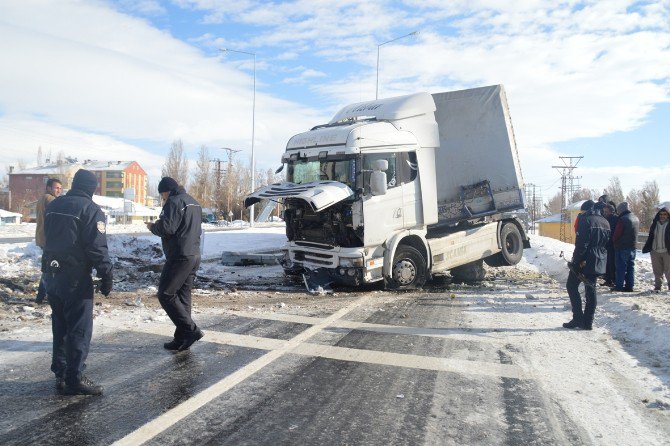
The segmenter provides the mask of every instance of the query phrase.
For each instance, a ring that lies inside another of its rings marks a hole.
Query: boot
[[[585,315],[582,326],[581,328],[585,330],[592,330],[593,319],[593,315],[589,316]]]
[[[183,340],[181,345],[179,346],[178,351],[188,350],[193,344],[204,336],[204,333],[200,329],[196,329],[196,331],[192,333],[186,335],[184,340]]]
[[[66,382],[63,393],[66,395],[102,395],[103,391],[103,387],[95,384],[95,383],[85,376],[82,375],[81,379],[77,382],[73,384],[69,384]]]
[[[182,345],[183,341],[175,338],[171,341],[163,344],[163,347],[168,350],[179,350],[179,347]]]
[[[64,390],[66,385],[63,377],[56,377],[56,381],[55,385],[56,389],[59,393],[62,393]]]
[[[581,327],[583,325],[581,320],[573,318],[572,320],[566,323],[561,324],[564,328],[573,329]]]

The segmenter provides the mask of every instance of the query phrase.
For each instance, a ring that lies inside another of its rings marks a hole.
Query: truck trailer
[[[284,268],[288,274],[305,273],[326,278],[331,282],[352,285],[382,281],[390,289],[421,288],[432,275],[447,272],[465,279],[483,278],[482,260],[491,266],[514,265],[521,260],[524,248],[530,246],[524,227],[516,213],[524,208],[523,182],[511,119],[503,85],[430,94],[421,93],[354,104],[344,107],[328,123],[291,137],[282,156],[282,168],[286,167],[286,182],[265,186],[246,197],[245,207],[266,200],[283,201],[287,241]]]

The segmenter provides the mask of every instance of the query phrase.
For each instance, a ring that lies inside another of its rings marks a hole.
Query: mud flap
[[[307,291],[311,294],[317,294],[321,295],[326,294],[330,294],[333,292],[329,285],[333,283],[332,278],[327,270],[322,268],[318,268],[313,270],[309,269],[305,269],[305,271],[302,275]]]

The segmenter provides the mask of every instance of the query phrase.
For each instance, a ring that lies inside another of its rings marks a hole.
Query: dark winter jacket
[[[614,231],[616,228],[618,221],[619,216],[615,214],[611,214],[610,216],[606,218],[609,224],[612,231],[607,246],[608,249],[613,249],[613,237]]]
[[[610,226],[606,219],[602,216],[598,210],[591,210],[581,214],[576,235],[575,248],[573,253],[572,262],[577,268],[582,261],[586,261],[586,265],[580,271],[587,275],[601,275],[606,272],[607,256],[606,244],[610,236]]]
[[[618,205],[619,217],[613,236],[613,241],[615,250],[631,249],[635,251],[636,247],[639,228],[639,219],[629,211],[627,202],[623,202]]]
[[[63,294],[78,294],[74,291],[81,282],[90,283],[92,268],[96,269],[98,277],[103,278],[112,273],[112,265],[109,257],[106,236],[106,219],[99,206],[93,202],[91,194],[78,189],[71,189],[66,195],[56,198],[47,205],[45,215],[45,244],[42,262],[42,271],[51,274],[54,279],[50,282]],[[92,287],[83,287],[86,291],[82,298],[92,298]]]
[[[167,259],[173,259],[185,256],[194,256],[200,254],[200,246],[202,211],[200,204],[186,192],[182,186],[171,192],[163,207],[159,219],[151,226],[151,233],[161,237],[164,252]]]
[[[657,224],[659,219],[659,215],[661,211],[668,212],[668,208],[661,208],[656,215],[652,223],[649,231],[649,235],[645,244],[642,251],[643,253],[647,253],[651,252],[655,235]],[[670,223],[667,223],[668,227],[666,227],[665,234],[665,246],[670,254]]]

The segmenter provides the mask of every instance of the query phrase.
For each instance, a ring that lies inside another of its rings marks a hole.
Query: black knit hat
[[[84,169],[80,169],[75,173],[72,184],[72,189],[76,189],[80,190],[84,192],[91,197],[97,188],[98,183],[97,178],[93,172]]]
[[[586,200],[581,206],[580,210],[585,211],[591,210],[594,206],[594,201],[589,199],[590,200]]]
[[[161,193],[166,192],[170,192],[177,189],[179,185],[176,180],[170,177],[163,177],[159,183],[158,186],[158,192]]]

